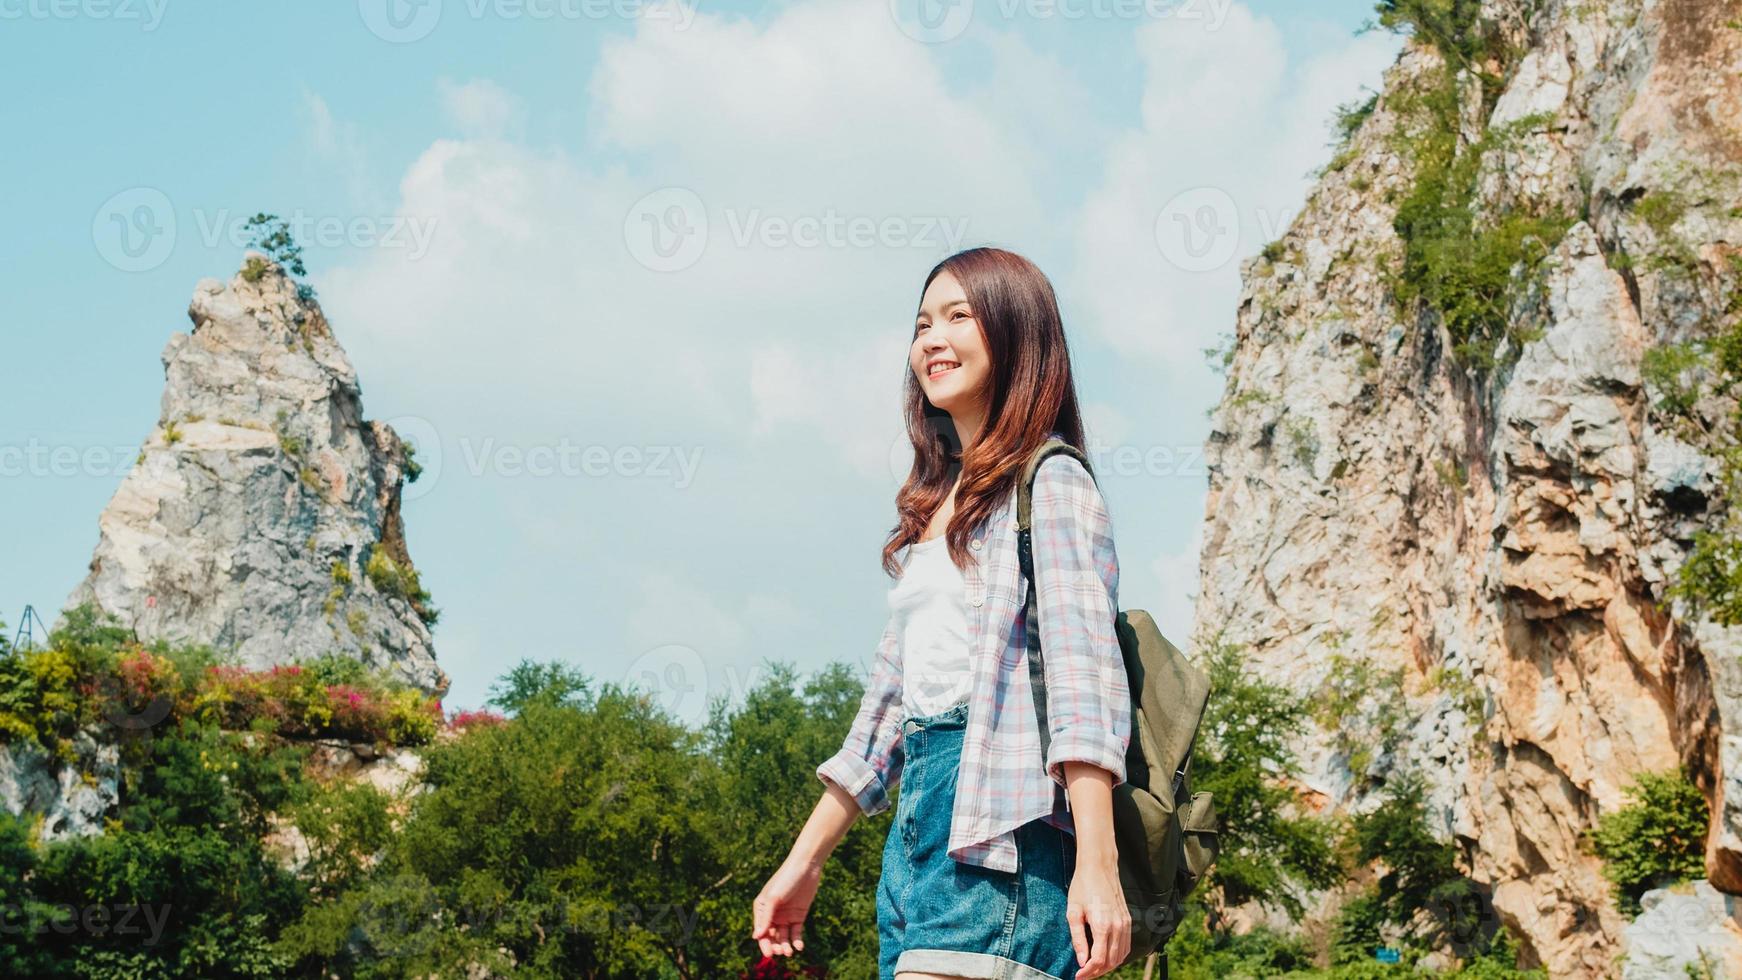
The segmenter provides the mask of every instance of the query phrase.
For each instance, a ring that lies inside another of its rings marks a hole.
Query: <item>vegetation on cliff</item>
[[[126,632],[79,609],[42,649],[0,652],[0,705],[7,705],[8,739],[59,746],[82,726],[120,744],[119,801],[99,835],[42,841],[33,820],[0,813],[0,901],[10,902],[12,930],[0,932],[0,971],[10,975],[105,977],[500,975],[664,978],[873,976],[876,964],[875,893],[890,816],[858,821],[832,857],[808,926],[802,959],[759,963],[748,935],[751,899],[784,855],[820,790],[813,767],[838,747],[864,689],[843,663],[803,679],[777,663],[735,709],[718,700],[699,731],[676,722],[650,693],[605,683],[559,663],[522,662],[497,681],[489,709],[441,718],[439,705],[394,699],[404,690],[334,658],[276,671],[243,671],[200,649],[137,645]],[[1231,976],[1260,962],[1318,977],[1372,976],[1374,943],[1399,945],[1412,963],[1462,921],[1442,897],[1459,879],[1413,803],[1352,827],[1314,815],[1298,801],[1290,743],[1311,713],[1304,702],[1248,673],[1240,650],[1218,644],[1204,654],[1218,685],[1197,764],[1197,784],[1219,795],[1224,860],[1189,911],[1172,958],[1177,976]],[[1301,915],[1303,889],[1336,885],[1376,860],[1388,866],[1360,920],[1339,923],[1334,946],[1256,932],[1236,936],[1224,911],[1252,897]],[[336,739],[422,747],[418,792],[385,792],[370,781],[322,776],[311,751]],[[1510,950],[1501,943],[1468,946],[1468,962],[1491,971]]]
[[[1241,647],[1212,639],[1199,645],[1214,688],[1194,762],[1194,787],[1215,792],[1223,850],[1205,885],[1190,905],[1170,952],[1170,975],[1187,978],[1287,976],[1320,980],[1412,976],[1430,953],[1451,954],[1461,965],[1440,975],[1495,978],[1539,976],[1516,969],[1517,946],[1494,913],[1484,890],[1458,870],[1455,845],[1439,840],[1430,829],[1419,775],[1392,773],[1379,808],[1357,816],[1319,816],[1298,794],[1298,762],[1292,748],[1324,707],[1254,674]],[[1325,932],[1285,934],[1263,926],[1236,931],[1228,913],[1232,907],[1252,900],[1280,910],[1292,921],[1301,921],[1309,891],[1342,888],[1346,899]],[[1381,949],[1395,952],[1397,963],[1379,962]],[[1381,729],[1374,737],[1383,745],[1391,736]]]
[[[1380,26],[1410,35],[1439,54],[1443,68],[1391,93],[1392,106],[1405,123],[1392,136],[1393,145],[1414,168],[1410,192],[1398,203],[1394,227],[1404,246],[1400,264],[1391,271],[1393,294],[1407,308],[1429,310],[1442,322],[1454,345],[1454,356],[1476,368],[1490,368],[1502,338],[1528,339],[1513,323],[1514,307],[1533,274],[1575,220],[1554,206],[1478,207],[1478,183],[1486,156],[1549,122],[1546,117],[1532,116],[1493,128],[1487,124],[1509,67],[1517,58],[1494,27],[1481,21],[1479,0],[1382,0],[1377,7]],[[1481,121],[1481,135],[1473,141],[1466,139],[1461,121],[1471,117]]]
[[[1647,891],[1705,876],[1704,850],[1709,815],[1703,794],[1681,772],[1641,773],[1628,791],[1629,803],[1603,816],[1587,836],[1595,852],[1604,860],[1604,873],[1614,885],[1616,904],[1626,915],[1635,916],[1640,912],[1639,898]]]

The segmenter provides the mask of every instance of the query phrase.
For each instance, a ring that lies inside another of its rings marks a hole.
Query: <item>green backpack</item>
[[[1131,946],[1125,964],[1165,955],[1165,944],[1177,928],[1183,901],[1214,862],[1219,849],[1214,808],[1210,792],[1191,792],[1190,766],[1194,742],[1209,692],[1209,678],[1160,633],[1150,615],[1139,609],[1118,610],[1116,628],[1132,697],[1131,736],[1126,758],[1127,780],[1113,789],[1113,819],[1121,888],[1131,914]],[[1028,660],[1044,759],[1049,741],[1044,674],[1037,621],[1031,536],[1031,500],[1035,474],[1043,460],[1054,452],[1066,452],[1090,469],[1082,452],[1062,440],[1050,438],[1030,456],[1017,487],[1017,520],[1020,562],[1027,585]]]

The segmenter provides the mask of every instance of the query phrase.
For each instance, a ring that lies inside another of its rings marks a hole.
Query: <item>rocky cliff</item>
[[[161,354],[167,379],[157,425],[99,521],[100,537],[87,577],[68,599],[68,607],[87,601],[115,615],[143,640],[203,643],[238,653],[245,666],[264,667],[330,651],[354,656],[435,694],[445,693],[449,679],[436,664],[429,627],[436,615],[407,550],[400,512],[401,487],[417,473],[410,453],[388,424],[364,419],[357,375],[312,294],[266,255],[250,252],[241,271],[226,284],[210,278],[197,284],[189,310],[193,330],[172,335]]]
[[[1488,4],[1460,23],[1462,4],[1419,4],[1413,39],[1372,103],[1347,113],[1347,138],[1286,234],[1247,265],[1224,395],[1212,418],[1210,483],[1196,617],[1240,645],[1267,675],[1337,709],[1308,746],[1306,799],[1317,807],[1362,809],[1389,776],[1409,768],[1429,777],[1433,816],[1534,958],[1556,975],[1606,975],[1627,952],[1626,926],[1581,832],[1618,805],[1635,774],[1686,765],[1711,805],[1707,876],[1720,891],[1742,892],[1742,635],[1672,594],[1701,529],[1725,527],[1730,509],[1723,460],[1735,440],[1724,347],[1742,309],[1742,4],[1729,0],[1550,0]]]

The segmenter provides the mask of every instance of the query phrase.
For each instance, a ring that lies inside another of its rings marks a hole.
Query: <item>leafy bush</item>
[[[156,733],[153,739],[128,743],[121,809],[104,834],[33,847],[23,821],[0,810],[0,890],[15,916],[0,933],[0,975],[108,978],[202,976],[281,977],[291,962],[269,949],[276,924],[290,919],[305,899],[294,877],[269,860],[260,841],[268,812],[288,800],[299,781],[301,754],[295,749],[184,721]]]
[[[50,636],[47,646],[0,656],[0,741],[33,741],[72,762],[71,740],[80,729],[133,732],[186,718],[235,730],[262,729],[294,738],[339,738],[414,746],[432,740],[444,722],[440,701],[374,671],[353,658],[329,653],[300,663],[257,670],[220,662],[208,646],[143,645],[112,625],[99,624],[89,605],[69,612],[67,625]]]
[[[295,241],[287,223],[272,214],[258,213],[248,220],[245,226],[251,233],[249,244],[270,256],[296,276],[306,275],[306,269],[301,259],[302,249]],[[260,276],[256,273],[255,278],[249,281],[256,281]]]
[[[502,715],[487,709],[465,710],[454,713],[448,720],[447,724],[450,729],[458,731],[463,731],[474,726],[492,726],[506,724],[508,719]]]
[[[1305,730],[1309,708],[1304,701],[1285,688],[1259,678],[1244,664],[1241,647],[1215,640],[1201,646],[1206,650],[1203,661],[1216,694],[1208,703],[1193,763],[1193,788],[1215,793],[1221,851],[1208,883],[1231,905],[1257,898],[1297,918],[1304,910],[1298,893],[1302,887],[1326,888],[1340,878],[1329,822],[1299,813],[1297,797],[1288,782],[1298,771],[1293,747]]]
[[[1364,100],[1340,104],[1334,114],[1333,127],[1338,147],[1347,146],[1376,109],[1379,96],[1376,92]]]
[[[1553,250],[1573,220],[1559,211],[1538,215],[1520,211],[1505,211],[1486,221],[1480,221],[1474,204],[1482,154],[1543,122],[1534,116],[1486,133],[1474,146],[1460,148],[1458,82],[1447,74],[1427,88],[1397,100],[1403,112],[1414,119],[1414,130],[1400,133],[1396,140],[1415,164],[1414,182],[1410,194],[1400,203],[1393,224],[1405,246],[1402,267],[1392,282],[1395,294],[1406,305],[1421,303],[1438,312],[1461,358],[1485,364],[1497,340],[1507,333],[1520,275],[1527,278]]]
[[[1394,32],[1407,33],[1436,49],[1450,63],[1465,67],[1477,65],[1483,55],[1492,49],[1491,36],[1483,31],[1480,19],[1482,0],[1379,0],[1375,7],[1379,25]]]
[[[1424,802],[1425,786],[1418,775],[1404,774],[1387,783],[1381,804],[1370,812],[1353,817],[1345,844],[1354,863],[1382,862],[1384,869],[1371,893],[1349,904],[1337,943],[1346,950],[1351,941],[1376,939],[1380,923],[1400,927],[1419,949],[1447,948],[1463,957],[1483,954],[1491,943],[1495,918],[1485,893],[1456,868],[1454,845],[1438,840],[1429,830]]]
[[[434,625],[439,615],[430,604],[431,596],[421,585],[418,573],[413,567],[396,562],[381,546],[373,547],[365,565],[365,574],[378,591],[405,600],[427,625]]]
[[[524,659],[490,686],[488,703],[516,715],[534,701],[562,704],[585,704],[593,697],[591,681],[583,671],[558,661],[540,663]]]
[[[1696,405],[1705,394],[1732,398],[1742,377],[1742,252],[1728,255],[1729,279],[1720,291],[1724,297],[1721,308],[1704,310],[1706,333],[1685,343],[1664,345],[1648,351],[1643,364],[1644,376],[1651,387],[1663,393],[1654,407],[1680,425],[1684,439],[1712,448],[1719,461],[1716,499],[1722,509],[1716,522],[1695,532],[1693,547],[1664,598],[1685,600],[1692,616],[1707,616],[1726,627],[1742,624],[1742,507],[1742,403],[1738,403],[1708,431],[1705,422],[1694,418]],[[1647,204],[1654,199],[1648,194],[1635,208],[1649,221],[1668,225],[1679,219],[1679,204]],[[1690,502],[1704,510],[1708,502],[1697,496]]]
[[[1639,898],[1650,889],[1701,877],[1704,873],[1704,854],[1709,812],[1703,795],[1680,771],[1639,774],[1625,794],[1632,802],[1602,816],[1587,836],[1595,852],[1604,862],[1604,873],[1616,887],[1616,905],[1630,917],[1639,913]]]
[[[1195,897],[1188,902],[1178,930],[1168,944],[1169,976],[1181,980],[1220,980],[1224,978],[1271,977],[1303,974],[1313,970],[1315,957],[1303,938],[1260,926],[1240,935],[1206,928],[1207,915]]]
[[[1574,219],[1560,211],[1507,210],[1481,221],[1474,204],[1482,155],[1545,123],[1545,116],[1532,116],[1483,133],[1473,145],[1461,146],[1461,72],[1469,72],[1481,85],[1480,118],[1487,120],[1501,80],[1488,69],[1492,62],[1505,66],[1512,56],[1480,19],[1481,0],[1382,0],[1376,7],[1381,27],[1409,33],[1441,54],[1445,69],[1393,98],[1400,116],[1410,121],[1392,136],[1398,150],[1414,163],[1412,192],[1399,205],[1393,226],[1405,245],[1402,267],[1393,279],[1394,295],[1406,306],[1423,305],[1437,312],[1453,341],[1456,356],[1475,366],[1490,367],[1496,342],[1507,333],[1519,277],[1528,278],[1558,243]]]
[[[1370,781],[1369,771],[1379,756],[1392,751],[1400,739],[1404,725],[1403,671],[1400,666],[1384,670],[1369,660],[1338,651],[1331,655],[1327,675],[1312,706],[1312,717],[1329,737],[1334,747],[1344,758],[1356,784],[1365,787]]]

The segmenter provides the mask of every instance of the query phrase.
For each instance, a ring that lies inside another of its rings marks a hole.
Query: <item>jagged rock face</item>
[[[1642,914],[1629,925],[1625,934],[1629,951],[1622,973],[1623,980],[1683,980],[1693,976],[1728,977],[1742,976],[1742,900],[1712,888],[1708,882],[1700,881],[1672,889],[1654,889],[1641,896]]]
[[[104,831],[104,819],[119,802],[119,746],[109,742],[99,742],[91,733],[80,731],[69,744],[71,761],[64,761],[33,742],[17,741],[0,746],[0,807],[14,814],[39,814],[42,820],[37,834],[43,842],[95,835]]]
[[[167,374],[160,420],[99,522],[101,535],[88,574],[66,605],[89,601],[116,616],[143,640],[202,643],[235,652],[246,666],[263,667],[332,651],[360,658],[430,692],[445,693],[449,679],[437,665],[414,580],[398,507],[408,467],[407,450],[389,425],[363,419],[357,375],[318,306],[274,262],[250,252],[243,270],[225,284],[209,278],[198,283],[189,310],[193,330],[172,335],[161,356]]]
[[[1430,812],[1535,959],[1556,975],[1606,975],[1626,950],[1625,925],[1581,833],[1618,805],[1636,773],[1687,764],[1714,806],[1707,872],[1718,888],[1742,892],[1742,649],[1735,632],[1689,616],[1663,598],[1697,531],[1722,513],[1714,447],[1687,441],[1661,416],[1640,369],[1646,350],[1708,332],[1742,237],[1735,180],[1742,167],[1742,32],[1730,27],[1742,4],[1706,0],[1539,3],[1529,24],[1507,24],[1508,3],[1489,10],[1521,49],[1486,123],[1521,132],[1483,157],[1474,204],[1479,215],[1518,205],[1562,207],[1574,220],[1549,257],[1520,284],[1513,322],[1527,340],[1502,346],[1494,369],[1475,372],[1455,356],[1442,318],[1397,303],[1389,278],[1405,248],[1393,225],[1417,175],[1396,134],[1408,124],[1400,94],[1442,65],[1433,49],[1410,46],[1339,168],[1325,173],[1273,256],[1248,263],[1225,394],[1213,417],[1197,623],[1246,649],[1267,676],[1317,697],[1347,660],[1403,672],[1395,738],[1354,773],[1346,733],[1321,729],[1303,751],[1309,803],[1360,811],[1390,773],[1411,768],[1430,778]],[[1687,205],[1670,221],[1648,221],[1634,207],[1648,193],[1671,193]],[[1382,693],[1373,694],[1346,729],[1367,738]],[[1701,405],[1698,410],[1718,430],[1729,406]],[[1464,120],[1466,143],[1483,130],[1481,117]]]
[[[424,755],[417,749],[319,741],[315,743],[303,771],[304,776],[323,785],[340,783],[351,786],[368,786],[390,799],[389,811],[397,821],[409,811],[410,799],[428,790],[429,784],[422,781],[425,768]],[[268,819],[270,829],[264,842],[268,854],[293,873],[301,873],[312,855],[307,837],[289,816],[274,813]],[[373,864],[377,856],[369,855],[364,863]]]

